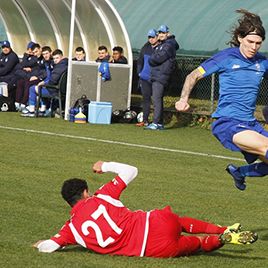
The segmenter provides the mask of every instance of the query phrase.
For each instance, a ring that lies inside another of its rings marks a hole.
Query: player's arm
[[[192,90],[196,84],[203,76],[202,67],[199,67],[194,70],[188,75],[187,76],[185,81],[183,87],[181,94],[180,100],[176,102],[175,107],[178,111],[186,111],[188,110],[190,106],[188,103],[189,96]]]
[[[110,172],[116,173],[124,182],[127,185],[136,177],[138,173],[138,169],[136,167],[126,164],[119,163],[115,162],[111,162],[97,161],[93,166],[93,171],[97,173]]]
[[[63,248],[68,245],[72,245],[77,244],[75,239],[72,233],[69,224],[70,226],[70,221],[67,221],[58,233],[49,239],[45,240],[40,240],[36,242],[33,246],[39,250],[39,252],[47,253],[51,253],[56,251],[59,249]]]

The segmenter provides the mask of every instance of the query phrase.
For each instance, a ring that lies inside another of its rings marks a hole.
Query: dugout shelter
[[[111,101],[114,109],[130,108],[131,85],[132,79],[132,51],[130,41],[124,24],[120,16],[110,0],[8,0],[0,0],[0,17],[7,38],[10,42],[14,51],[20,56],[22,56],[26,48],[27,43],[31,40],[42,45],[48,45],[53,49],[59,48],[63,51],[64,55],[71,59],[75,48],[81,46],[85,49],[86,55],[86,62],[82,64],[69,61],[67,86],[65,116],[72,103],[82,95],[80,94],[86,94],[89,99],[99,101]],[[104,83],[99,80],[98,66],[100,65],[94,62],[97,57],[97,47],[104,44],[110,52],[114,46],[119,46],[123,47],[125,56],[128,60],[129,64],[125,65],[121,65],[110,64],[111,74],[111,80]]]

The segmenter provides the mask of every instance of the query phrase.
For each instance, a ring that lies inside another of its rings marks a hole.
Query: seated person
[[[51,72],[53,67],[52,62],[52,51],[50,47],[48,46],[41,48],[39,44],[34,44],[33,48],[33,52],[35,59],[36,57],[36,62],[35,66],[32,66],[29,78],[21,79],[17,81],[16,99],[15,106],[18,111],[23,111],[25,108],[28,102],[29,94],[29,90],[30,86],[35,85],[49,76]]]
[[[75,57],[71,60],[76,61],[85,61],[86,59],[85,51],[83,47],[77,47],[75,50]]]
[[[98,49],[98,59],[97,57],[96,62],[109,62],[110,60],[110,55],[109,55],[107,47],[102,45],[103,46],[99,46]]]
[[[34,85],[30,87],[29,94],[29,105],[28,110],[26,113],[22,113],[21,115],[27,117],[34,117],[35,115],[35,108],[40,86],[45,86],[41,89],[42,91],[42,96],[48,96],[46,97],[52,96],[56,93],[55,90],[48,88],[45,87],[46,84],[53,85],[57,85],[59,81],[62,74],[66,71],[67,71],[68,63],[68,59],[63,57],[63,53],[60,49],[56,49],[52,54],[54,63],[53,69],[49,78],[42,81],[37,84],[37,86]],[[44,114],[46,110],[46,106],[42,100],[41,101],[41,107],[39,111],[39,112]]]
[[[30,41],[27,46],[26,52],[25,52],[21,61],[16,65],[14,74],[15,74],[17,82],[20,79],[29,79],[31,75],[32,68],[37,62],[37,58],[34,56],[33,51],[33,47],[35,44],[34,42]]]
[[[112,63],[127,64],[128,64],[128,63],[127,59],[123,56],[123,48],[119,46],[115,46],[112,50],[113,50],[112,58],[110,62]]]
[[[9,96],[14,103],[15,95],[16,85],[14,81],[14,76],[15,66],[19,63],[19,59],[17,55],[12,49],[9,41],[5,41],[1,42],[1,45],[2,51],[0,55],[0,82],[6,82],[8,85],[8,90]]]

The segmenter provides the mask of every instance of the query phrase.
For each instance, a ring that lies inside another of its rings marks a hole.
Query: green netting
[[[267,0],[260,0],[256,1],[250,0],[175,0],[134,0],[111,0],[124,21],[130,37],[132,48],[138,49],[145,43],[148,29],[157,27],[162,24],[167,24],[181,46],[180,54],[201,55],[211,55],[216,51],[225,48],[226,44],[229,40],[229,34],[225,31],[229,30],[232,25],[236,20],[237,16],[235,10],[241,8],[247,9],[260,15],[263,21],[265,27],[268,31],[268,15]],[[268,46],[265,42],[261,51],[268,52]]]

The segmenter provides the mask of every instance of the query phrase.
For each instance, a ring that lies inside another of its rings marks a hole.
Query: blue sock
[[[31,105],[35,106],[36,104],[36,96],[35,85],[34,85],[30,87],[29,90],[29,105]]]
[[[267,164],[263,162],[259,163],[256,163],[249,165],[239,167],[238,171],[239,171],[242,176],[247,177],[245,176],[252,177],[262,177],[266,175],[268,175],[268,164]]]

